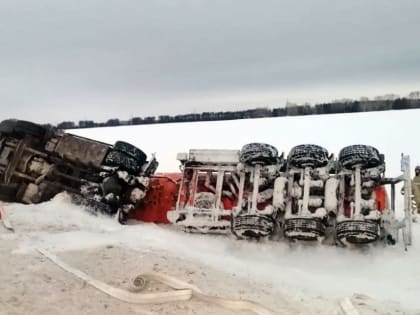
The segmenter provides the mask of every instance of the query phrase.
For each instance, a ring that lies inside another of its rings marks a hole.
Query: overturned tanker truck
[[[154,155],[148,162],[146,155],[139,148],[122,141],[117,141],[114,146],[20,120],[6,120],[0,123],[0,200],[14,202],[37,203],[51,199],[56,194],[63,191],[70,193],[73,201],[89,209],[117,216],[120,224],[132,219],[150,222],[175,224],[187,232],[210,233],[232,233],[239,239],[283,238],[292,241],[321,241],[338,245],[371,243],[380,241],[390,244],[397,243],[401,230],[405,246],[411,244],[411,193],[409,156],[402,156],[401,163],[402,176],[393,178],[385,178],[385,158],[375,148],[365,145],[353,145],[343,148],[336,158],[324,148],[310,144],[299,145],[291,149],[288,155],[280,154],[276,148],[268,144],[256,143],[247,144],[240,150],[191,150],[177,155],[181,165],[181,173],[155,173],[158,165]],[[404,217],[401,221],[396,219],[396,185],[401,182],[404,190]]]
[[[126,142],[118,141],[112,146],[107,144],[74,135],[52,128],[48,128],[26,121],[10,119],[0,122],[0,200],[14,202],[20,202],[29,204],[42,202],[50,199],[59,192],[66,191],[70,193],[73,201],[89,208],[110,214],[118,214],[119,221],[124,224],[130,211],[139,206],[146,195],[150,181],[150,177],[155,171],[158,165],[154,156],[148,161],[145,153],[138,148]]]
[[[401,163],[402,175],[393,179],[385,177],[385,158],[376,148],[365,145],[353,145],[343,148],[336,158],[324,148],[316,145],[308,144],[295,146],[286,157],[269,144],[253,143],[243,146],[242,150],[192,150],[188,153],[178,154],[183,172],[175,208],[167,213],[168,220],[188,232],[211,233],[233,233],[238,239],[251,238],[283,237],[287,240],[314,241],[322,241],[338,245],[355,244],[364,244],[382,241],[388,244],[396,244],[401,230],[405,246],[411,244],[411,236],[410,165],[408,156],[402,156]],[[402,181],[404,188],[404,218],[398,221],[395,214],[396,194],[396,185]]]

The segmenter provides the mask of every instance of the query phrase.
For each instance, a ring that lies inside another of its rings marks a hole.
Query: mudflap
[[[242,214],[231,217],[231,231],[238,239],[251,238],[257,239],[271,236],[274,232],[276,227],[276,223],[273,217],[268,215],[254,214]]]
[[[318,218],[291,218],[285,220],[284,231],[284,236],[289,239],[295,240],[312,241],[318,240],[318,238],[324,236],[326,231],[326,227],[322,219]]]
[[[378,222],[369,220],[345,220],[347,221],[338,222],[336,226],[336,236],[337,240],[341,241],[345,240],[350,243],[355,244],[366,244],[374,242],[378,240],[380,236],[380,226]]]

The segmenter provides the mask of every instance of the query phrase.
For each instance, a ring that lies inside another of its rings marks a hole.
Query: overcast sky
[[[270,1],[240,0],[105,0],[36,0],[0,0],[0,118],[17,118],[56,123],[61,121],[90,119],[101,121],[116,117],[123,120],[138,116],[241,109],[267,105],[271,107],[283,106],[286,101],[301,103],[394,93],[404,95],[413,90],[420,90],[420,0],[370,0],[335,1],[319,0],[274,0]]]

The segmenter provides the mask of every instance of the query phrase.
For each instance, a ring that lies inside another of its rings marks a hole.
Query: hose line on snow
[[[140,304],[150,304],[165,303],[179,301],[185,301],[191,299],[193,296],[201,300],[218,305],[222,307],[236,311],[251,311],[258,315],[275,315],[272,311],[257,303],[251,301],[245,300],[226,299],[224,298],[211,296],[203,293],[198,287],[171,276],[160,273],[153,272],[141,274],[133,278],[131,291],[129,291],[113,287],[103,282],[97,280],[88,275],[83,272],[68,265],[56,256],[45,249],[37,248],[37,251],[61,268],[68,272],[85,281],[90,285],[108,295],[125,302]],[[138,293],[145,287],[147,280],[153,280],[164,284],[174,289],[173,291],[150,293]]]

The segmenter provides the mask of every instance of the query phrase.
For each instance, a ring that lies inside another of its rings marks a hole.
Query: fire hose
[[[62,269],[81,279],[91,286],[112,297],[125,302],[136,304],[159,304],[180,301],[186,301],[194,297],[204,301],[235,311],[250,311],[258,315],[275,315],[272,311],[258,303],[249,300],[229,299],[208,295],[204,293],[196,286],[171,276],[162,273],[150,272],[137,275],[132,279],[131,287],[129,291],[111,286],[101,281],[97,280],[83,272],[77,269],[72,267],[61,260],[55,255],[45,249],[40,248],[36,248],[37,251]],[[141,293],[146,286],[148,281],[155,281],[166,285],[174,289],[173,291],[146,293]],[[350,299],[347,298],[340,301],[340,313],[347,315],[358,315],[358,312],[351,303]],[[5,210],[0,206],[0,220],[8,230],[14,231],[12,224],[8,219]]]
[[[211,303],[236,311],[251,311],[258,315],[273,315],[273,312],[259,304],[251,301],[245,300],[226,299],[224,298],[211,296],[203,293],[200,289],[193,285],[173,277],[160,273],[153,272],[137,275],[133,280],[132,287],[132,292],[125,290],[113,287],[103,282],[96,280],[83,272],[68,265],[56,256],[45,249],[37,248],[37,251],[46,257],[51,261],[66,271],[85,281],[88,284],[108,295],[125,302],[140,304],[157,304],[178,301],[190,300],[193,296],[201,300]],[[156,281],[167,285],[175,289],[174,291],[150,293],[137,293],[145,287],[146,283],[151,280]]]
[[[158,304],[179,301],[185,301],[195,297],[201,300],[235,311],[251,311],[258,315],[274,315],[272,311],[257,303],[247,300],[228,299],[204,294],[198,287],[176,278],[165,274],[153,272],[146,273],[135,276],[132,282],[132,287],[130,291],[114,287],[95,279],[87,274],[77,269],[72,267],[61,260],[55,255],[45,249],[37,248],[36,250],[51,261],[64,270],[83,280],[88,284],[106,294],[119,300],[130,303],[139,304]],[[162,283],[174,289],[173,291],[146,293],[140,293],[145,288],[147,281],[154,281]],[[15,230],[7,217],[6,213],[0,205],[0,220],[7,229],[13,231]]]

